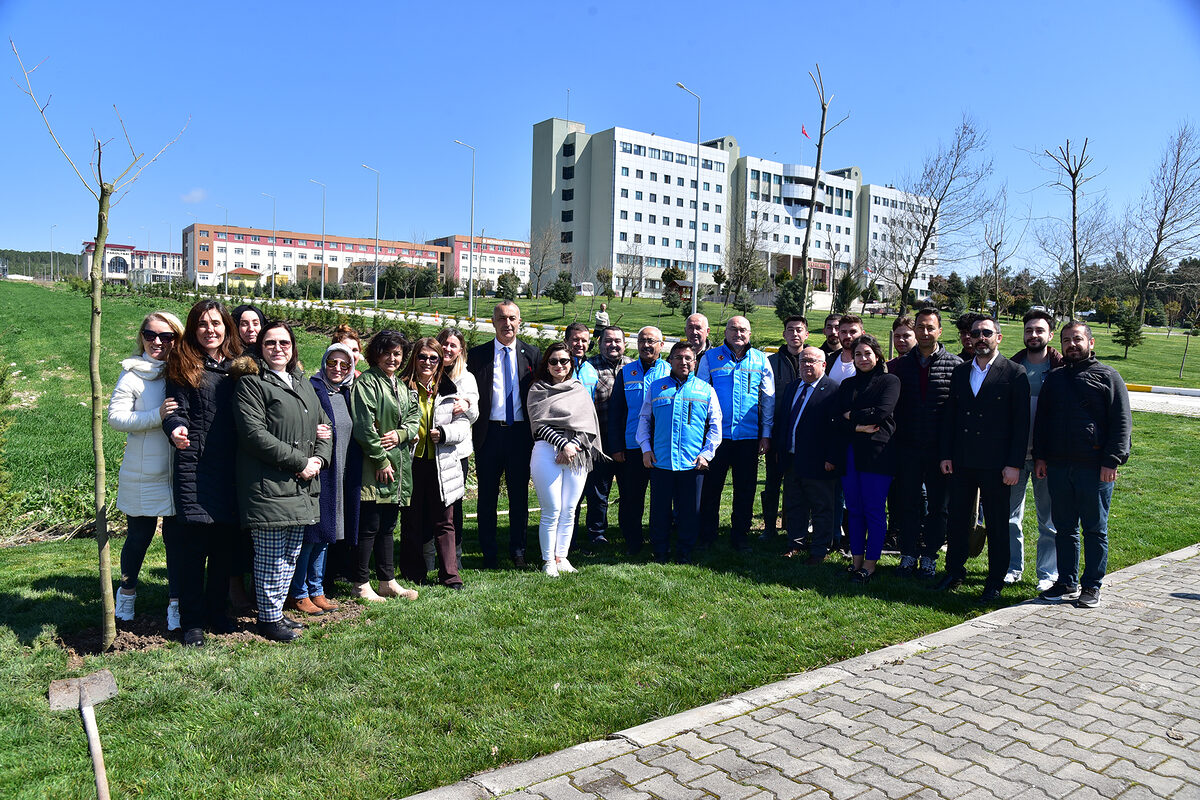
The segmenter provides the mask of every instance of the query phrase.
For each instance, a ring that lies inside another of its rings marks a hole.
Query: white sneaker
[[[1039,580],[1037,586],[1038,593],[1046,591],[1052,587],[1056,581],[1056,578],[1046,578]]]
[[[118,589],[115,598],[115,619],[123,621],[133,621],[135,612],[135,607],[136,593],[132,594],[126,594],[122,591]]]
[[[560,573],[577,573],[578,571],[569,561],[569,560],[565,557],[558,561],[557,566]]]
[[[546,561],[544,567],[544,573],[549,577],[559,577],[559,568],[555,561],[551,558]]]
[[[1006,574],[1003,580],[1003,584],[1009,585],[1014,584],[1020,580],[1021,576],[1021,570],[1012,570]]]
[[[173,600],[169,602],[167,613],[167,627],[168,631],[180,630],[181,624],[179,605],[178,600]]]

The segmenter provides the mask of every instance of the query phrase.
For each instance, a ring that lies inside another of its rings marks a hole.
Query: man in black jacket
[[[807,564],[820,564],[831,548],[835,531],[834,509],[838,476],[835,470],[831,451],[837,428],[834,418],[834,400],[838,387],[824,375],[825,365],[824,353],[816,347],[806,347],[800,353],[798,377],[785,388],[777,404],[772,433],[773,443],[772,451],[778,453],[784,473],[785,520],[788,532],[789,548],[784,554],[788,557],[802,556],[807,550]],[[809,537],[810,518],[813,532]]]
[[[1053,501],[1051,511],[1056,529],[1058,581],[1041,595],[1043,599],[1076,600],[1079,607],[1090,608],[1100,604],[1100,591],[1107,564],[1107,520],[1118,468],[1128,460],[1131,446],[1132,421],[1126,385],[1117,371],[1095,359],[1094,351],[1095,340],[1088,325],[1071,321],[1060,331],[1064,366],[1051,372],[1044,381],[1039,398],[1032,451],[1037,476],[1046,478]],[[1082,593],[1078,573],[1080,527],[1083,533],[1085,566],[1082,576]]]
[[[784,322],[784,346],[768,357],[775,383],[775,394],[778,398],[788,386],[799,377],[801,352],[805,347],[808,336],[807,318],[801,315],[790,315]],[[760,497],[764,523],[764,533],[760,535],[760,541],[771,542],[777,534],[777,523],[783,470],[787,467],[781,461],[781,455],[774,447],[765,454],[765,483]]]
[[[1024,368],[1001,355],[998,348],[1002,338],[996,321],[987,317],[974,322],[970,332],[975,358],[954,368],[941,432],[942,472],[951,476],[951,502],[945,575],[937,588],[949,591],[962,585],[969,548],[969,535],[976,518],[975,496],[979,494],[987,527],[988,575],[980,601],[987,603],[999,599],[1009,561],[1008,510],[1009,487],[1015,485],[1024,462],[1030,419],[1028,379]]]
[[[939,436],[953,371],[963,361],[939,343],[942,329],[940,312],[934,308],[924,308],[917,313],[914,324],[917,345],[905,355],[893,360],[888,369],[901,380],[901,393],[895,416],[897,427],[894,440],[904,462],[896,477],[896,490],[900,503],[897,523],[901,558],[896,574],[926,579],[934,578],[938,553],[945,542],[948,511],[949,479],[940,469]]]
[[[496,568],[498,564],[496,533],[500,475],[504,475],[508,491],[509,511],[509,553],[515,567],[524,568],[528,521],[528,491],[533,440],[528,420],[524,411],[524,394],[541,357],[538,348],[517,339],[520,323],[520,310],[514,302],[504,301],[494,307],[492,322],[496,335],[494,341],[471,348],[467,357],[467,367],[478,383],[480,415],[472,431],[479,493],[477,511],[478,534],[486,568]]]
[[[625,335],[621,327],[605,326],[598,335],[598,353],[587,361],[597,370],[597,380],[593,398],[597,413],[602,449],[609,457],[618,449],[624,450],[625,441],[613,442],[608,420],[611,398],[622,367],[631,360],[625,355]],[[585,485],[584,493],[587,503],[586,523],[588,535],[592,546],[601,546],[607,543],[607,524],[609,497],[615,472],[615,461],[595,461]]]

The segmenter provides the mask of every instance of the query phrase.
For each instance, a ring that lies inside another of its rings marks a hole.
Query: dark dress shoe
[[[865,568],[860,568],[850,574],[850,579],[852,583],[859,584],[867,584],[873,579],[873,572],[868,572]]]
[[[953,591],[960,587],[963,583],[963,577],[956,575],[947,574],[938,582],[934,586],[935,590],[940,591]]]
[[[258,632],[262,637],[272,641],[289,642],[299,638],[299,634],[294,630],[286,625],[282,621],[268,622],[260,622],[256,623]]]
[[[525,552],[519,551],[514,553],[512,557],[513,564],[516,569],[527,569],[527,564],[524,553]]]
[[[200,628],[191,628],[184,633],[183,640],[183,645],[191,647],[200,647],[204,645],[205,637],[204,631]]]
[[[1001,596],[1001,591],[999,588],[991,587],[989,588],[985,588],[979,599],[980,604],[988,604],[1000,600]]]
[[[296,621],[284,616],[280,621],[282,625],[292,630],[300,630],[305,628],[304,624],[298,621]]]

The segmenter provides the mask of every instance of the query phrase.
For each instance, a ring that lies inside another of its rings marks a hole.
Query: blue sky
[[[988,130],[998,180],[1008,181],[1011,205],[1036,216],[1063,212],[1067,201],[1041,186],[1047,179],[1026,153],[1088,137],[1100,176],[1091,184],[1118,210],[1139,194],[1173,129],[1200,108],[1200,4],[1194,0],[1042,2],[650,3],[641,2],[545,3],[115,3],[0,0],[0,32],[15,41],[27,65],[46,60],[33,76],[57,133],[86,176],[90,129],[111,140],[104,159],[110,169],[128,156],[112,106],[118,105],[138,149],[152,153],[192,119],[180,141],[146,171],[112,213],[110,241],[160,249],[193,219],[221,221],[228,206],[231,224],[271,226],[271,194],[277,196],[280,229],[320,231],[321,193],[310,177],[328,184],[327,230],[344,235],[374,235],[376,177],[359,166],[364,162],[382,171],[381,236],[429,238],[468,230],[470,152],[452,143],[457,137],[477,147],[476,226],[492,236],[528,236],[532,124],[567,112],[591,131],[618,125],[686,139],[695,137],[695,100],[673,85],[680,80],[703,96],[703,137],[736,136],[745,154],[811,163],[814,151],[800,135],[801,123],[814,133],[820,113],[807,72],[819,61],[833,99],[833,116],[852,115],[828,142],[825,166],[859,165],[867,182],[895,182],[914,169],[967,111]],[[53,224],[55,249],[74,251],[95,232],[95,205],[51,142],[29,99],[7,80],[0,90],[0,248],[48,249]],[[0,73],[20,79],[19,66],[5,42]]]

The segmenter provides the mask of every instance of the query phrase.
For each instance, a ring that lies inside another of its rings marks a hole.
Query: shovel
[[[47,694],[51,711],[78,709],[87,735],[89,751],[93,764],[98,800],[109,800],[110,796],[99,735],[93,706],[117,694],[117,687],[112,673],[105,669],[80,678],[52,681]]]

